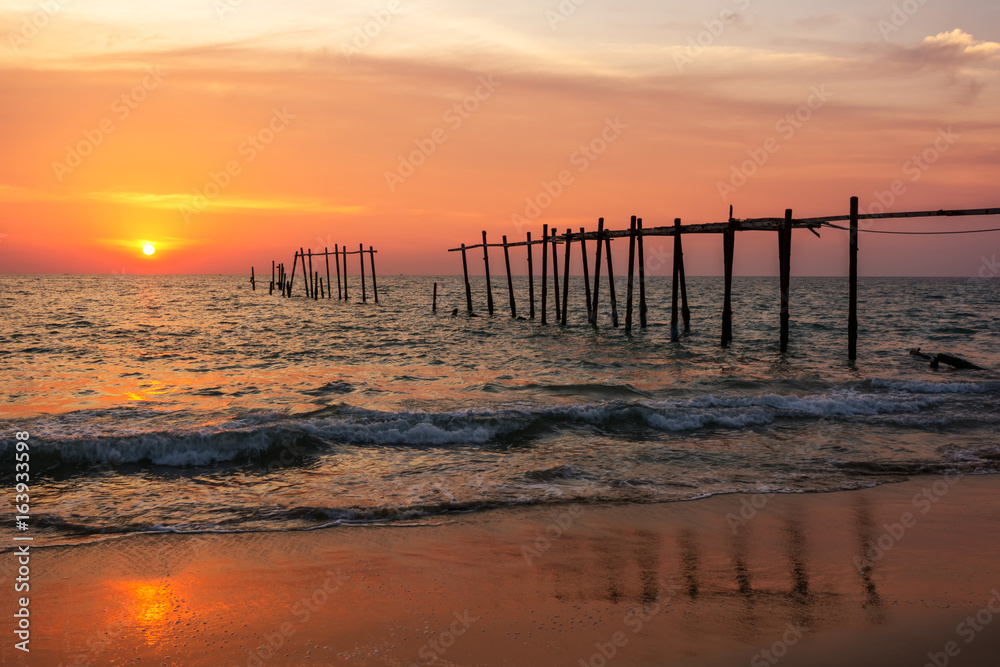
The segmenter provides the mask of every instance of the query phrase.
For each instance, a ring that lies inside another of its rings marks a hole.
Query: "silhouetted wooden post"
[[[532,248],[531,234],[529,230],[526,237],[527,241],[527,259],[529,283],[529,315],[530,319],[535,319],[535,297],[533,271]]]
[[[432,308],[432,312],[436,312],[437,300],[437,289],[438,285],[437,282],[434,282],[433,287]]]
[[[681,220],[677,218],[674,223],[673,275],[672,284],[671,319],[671,339],[673,343],[679,341],[680,332],[679,329],[679,314],[678,307],[679,285],[680,241],[679,228]]]
[[[558,263],[557,245],[557,231],[553,227],[550,237],[552,252],[553,295],[554,299],[555,315],[556,323],[561,322],[561,308]]]
[[[464,242],[461,247],[465,288],[467,304],[467,312],[472,315],[473,312],[471,289],[469,279],[466,248]]]
[[[292,289],[294,281],[295,276],[297,271],[297,264],[299,259],[299,255],[296,251],[293,262],[293,269],[290,275],[287,287],[287,296],[290,297],[292,296]]]
[[[633,294],[636,242],[636,216],[631,216],[629,235],[629,252],[627,282],[626,312],[625,327],[626,333],[631,333],[632,328],[633,306]]]
[[[309,272],[309,276],[310,282],[309,287],[311,294],[309,295],[314,298],[317,291],[315,280],[312,258],[311,248],[308,252]]]
[[[548,226],[546,223],[543,227],[542,250],[542,265],[541,288],[541,324],[546,324],[547,302],[547,281],[548,249]]]
[[[783,354],[787,351],[789,336],[789,297],[790,275],[790,256],[792,209],[786,209],[784,221],[780,225],[778,233],[779,241],[779,260],[781,304],[780,327],[780,350]]]
[[[586,308],[587,316],[587,322],[590,323],[592,318],[591,309],[592,305],[591,300],[591,289],[589,277],[589,269],[588,265],[589,261],[586,253],[585,236],[585,228],[580,227],[580,242],[582,262],[582,272],[585,289]]]
[[[605,250],[607,257],[608,280],[609,286],[609,296],[612,313],[612,324],[615,328],[619,326],[619,320],[616,300],[614,280],[613,266],[610,242],[610,235],[604,234]]]
[[[722,318],[722,328],[721,345],[726,348],[732,340],[732,308],[731,304],[733,269],[735,230],[736,226],[732,216],[732,206],[730,206],[730,212],[728,228],[723,234],[724,256],[724,300]]]
[[[487,239],[487,234],[485,230],[482,232],[484,259],[486,284],[487,292],[487,303],[489,316],[494,314],[494,305],[491,287]]]
[[[252,287],[252,291],[255,291],[255,283],[254,268],[252,265],[251,270],[251,280],[250,280]]]
[[[595,263],[593,301],[591,312],[591,323],[594,328],[597,328],[598,309],[599,299],[599,282],[601,266],[602,239],[603,235],[604,222],[604,218],[599,218],[598,225]]]
[[[316,281],[319,287],[318,292],[318,298],[325,298],[324,292],[324,288],[320,274],[317,269],[316,276]]]
[[[516,318],[516,311],[515,298],[513,289],[512,278],[509,256],[509,248],[506,235],[503,235],[502,237],[506,271],[509,296],[509,301],[512,318]]]
[[[366,302],[366,287],[365,282],[364,259],[364,255],[363,244],[359,244],[359,254],[360,274],[362,290],[362,302]]]
[[[273,290],[275,286],[276,276],[276,267],[275,260],[272,260],[272,278],[270,283],[269,294],[273,294]]]
[[[640,328],[646,328],[647,324],[647,313],[645,283],[644,260],[644,255],[642,218],[637,218],[637,225],[638,266],[639,274],[639,302]]]
[[[327,299],[332,298],[332,285],[330,277],[329,254],[328,247],[324,247],[324,252],[326,268],[327,280]]]
[[[858,335],[857,304],[858,258],[858,196],[850,199],[850,246],[849,291],[848,338],[848,352],[849,360],[854,361],[857,356],[857,339]]]
[[[346,245],[341,249],[342,253],[342,258],[343,278],[344,282],[343,286],[344,290],[344,299],[345,301],[349,300],[348,289],[348,269],[347,254]]]
[[[567,229],[565,246],[564,251],[564,264],[562,294],[562,302],[561,325],[565,326],[567,324],[568,308],[569,275],[571,262],[571,241],[572,233],[571,229]]]
[[[371,275],[372,275],[373,291],[374,302],[377,303],[379,302],[378,298],[377,281],[375,269],[374,258],[374,250],[371,244],[369,248]]]
[[[338,300],[342,300],[344,298],[342,288],[341,278],[340,259],[340,255],[339,244],[335,244],[335,267],[338,280]]]
[[[675,240],[678,251],[678,269],[681,297],[681,314],[683,322],[684,333],[690,333],[690,313],[686,290],[686,277],[684,265],[680,222],[679,220],[675,223],[676,233]]]
[[[304,249],[300,246],[300,252],[302,259],[303,267],[304,287],[307,293],[307,297],[311,296],[309,288],[310,277],[307,271],[306,260],[306,255]]]

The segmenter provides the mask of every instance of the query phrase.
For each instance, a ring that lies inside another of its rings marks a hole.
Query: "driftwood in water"
[[[909,351],[910,355],[916,356],[930,361],[930,367],[934,369],[938,369],[940,362],[961,370],[983,370],[983,368],[971,362],[949,354],[939,353],[935,355],[931,355],[921,352],[921,348],[914,348]]]

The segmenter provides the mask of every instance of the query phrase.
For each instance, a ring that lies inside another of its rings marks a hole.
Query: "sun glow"
[[[155,245],[151,243],[143,243],[141,247],[143,253],[148,256],[155,254]]]

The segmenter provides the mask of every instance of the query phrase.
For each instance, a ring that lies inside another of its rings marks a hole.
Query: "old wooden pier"
[[[272,274],[268,292],[272,294],[276,288],[283,297],[292,297],[294,282],[300,263],[305,297],[317,300],[323,298],[332,300],[333,292],[330,268],[330,257],[333,256],[336,276],[338,300],[349,300],[348,269],[348,255],[357,255],[359,259],[359,274],[362,302],[368,301],[365,267],[365,255],[369,258],[373,302],[378,303],[378,291],[374,256],[378,251],[370,245],[367,250],[361,243],[356,251],[348,251],[346,245],[342,247],[337,243],[333,252],[325,247],[323,252],[315,252],[301,248],[294,253],[292,271],[287,274],[284,264],[272,261]],[[325,264],[325,280],[318,264],[314,271],[313,261],[314,257],[318,263],[322,257]],[[257,289],[253,266],[251,272],[251,289]]]
[[[676,341],[691,328],[684,267],[682,237],[687,234],[721,234],[723,239],[724,287],[721,320],[721,346],[728,346],[733,340],[731,297],[736,231],[776,231],[779,269],[780,323],[779,343],[781,352],[786,352],[789,344],[790,303],[789,298],[792,230],[805,229],[819,237],[818,229],[826,227],[849,231],[849,257],[848,358],[856,360],[858,335],[857,298],[859,220],[1000,215],[1000,208],[859,214],[858,197],[852,197],[848,214],[796,219],[788,208],[782,217],[738,219],[732,217],[732,206],[727,222],[683,225],[678,217],[671,225],[644,228],[642,219],[632,216],[628,230],[606,230],[604,218],[598,220],[596,231],[567,229],[563,234],[543,224],[542,239],[532,239],[530,231],[524,241],[511,242],[503,235],[501,243],[488,243],[486,231],[482,231],[482,242],[448,250],[461,253],[467,310],[474,313],[467,254],[471,250],[483,248],[487,310],[491,316],[495,312],[489,265],[489,248],[503,248],[511,317],[517,317],[510,258],[511,248],[526,247],[529,296],[529,319],[535,319],[535,297],[533,247],[541,244],[540,323],[548,324],[548,258],[551,251],[553,304],[556,324],[567,324],[568,294],[571,252],[574,241],[580,245],[587,320],[592,327],[598,327],[602,263],[606,263],[608,296],[612,326],[619,327],[618,304],[615,291],[611,244],[614,239],[629,238],[629,247],[625,311],[625,332],[631,332],[633,327],[635,274],[638,267],[638,319],[640,328],[647,327],[647,317],[643,239],[652,236],[673,236],[673,272],[671,314],[671,339]],[[591,290],[587,241],[596,243]],[[559,246],[563,246],[562,291],[560,299]],[[838,226],[836,222],[848,222],[848,227]],[[881,233],[907,233],[866,230]]]

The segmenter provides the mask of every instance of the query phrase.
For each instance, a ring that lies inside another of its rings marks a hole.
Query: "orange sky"
[[[540,234],[541,224],[593,228],[599,215],[620,229],[634,213],[651,225],[724,220],[732,203],[737,217],[846,213],[850,195],[859,195],[864,211],[897,181],[892,210],[1000,206],[1000,8],[976,2],[922,5],[912,16],[893,13],[893,3],[774,2],[731,0],[696,7],[683,3],[543,3],[371,2],[336,8],[314,1],[188,0],[172,3],[55,0],[44,2],[0,2],[0,146],[0,272],[242,273],[269,269],[271,259],[290,262],[293,248],[375,244],[384,273],[456,273],[462,266],[449,247],[477,241],[485,228],[494,240]],[[864,236],[861,272],[872,275],[974,275],[1000,245],[1000,234],[941,237]],[[803,230],[793,240],[793,273],[842,275],[846,269],[846,239],[828,230],[821,241]],[[774,274],[777,267],[774,235],[746,233],[737,242],[737,273]],[[685,240],[689,273],[716,274],[721,270],[721,238],[693,237]],[[998,218],[877,223],[884,230],[998,227]],[[158,244],[151,259],[141,255],[140,241]]]

